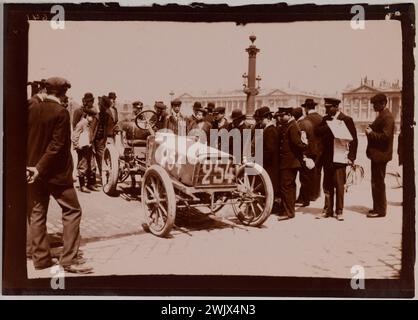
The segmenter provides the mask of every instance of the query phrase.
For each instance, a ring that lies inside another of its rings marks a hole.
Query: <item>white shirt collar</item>
[[[307,113],[309,114],[316,113],[318,112],[314,109],[309,109]]]
[[[341,111],[337,111],[337,112],[334,117],[334,119],[338,119],[338,118],[341,113]]]
[[[46,99],[52,100],[60,104],[61,104],[61,101],[59,100],[60,99],[52,95],[48,95],[47,94]]]

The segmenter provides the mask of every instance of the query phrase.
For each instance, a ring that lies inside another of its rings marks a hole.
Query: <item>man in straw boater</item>
[[[325,104],[326,114],[315,132],[321,137],[323,144],[323,154],[324,176],[323,186],[325,197],[325,203],[322,215],[316,218],[326,218],[334,216],[334,194],[335,196],[335,216],[338,221],[343,221],[344,197],[346,177],[346,165],[353,164],[356,158],[358,142],[356,129],[352,118],[342,113],[339,109],[340,100],[333,98],[324,98]]]
[[[322,160],[322,151],[323,149],[321,137],[316,134],[316,130],[322,121],[322,117],[315,109],[317,103],[312,99],[308,98],[301,106],[305,109],[305,116],[303,121],[308,124],[312,128],[312,132],[307,132],[308,145],[307,156],[313,159],[315,163],[315,166],[312,170],[312,180],[310,196],[310,201],[314,201],[320,196],[321,192],[321,182]]]
[[[28,114],[27,162],[28,200],[32,257],[35,269],[45,269],[57,263],[52,259],[48,240],[46,223],[50,195],[56,200],[62,209],[63,237],[63,248],[59,261],[66,272],[83,273],[89,273],[93,270],[85,265],[85,260],[81,258],[79,250],[80,240],[80,232],[81,210],[77,195],[73,185],[73,164],[70,150],[71,146],[71,128],[69,112],[59,102],[71,86],[67,80],[57,77],[47,79],[46,84],[47,95],[44,101],[31,107]]]
[[[291,219],[295,217],[296,185],[296,178],[298,170],[300,169],[304,160],[307,159],[303,154],[307,146],[301,139],[301,133],[296,121],[292,115],[293,107],[280,107],[278,111],[278,119],[280,123],[278,136],[279,136],[278,144],[279,150],[279,167],[280,171],[279,176],[280,194],[281,198],[282,210],[279,215],[279,220]]]
[[[368,158],[371,160],[371,184],[373,203],[373,207],[369,212],[367,217],[372,218],[385,217],[387,213],[387,206],[385,181],[386,167],[388,162],[392,159],[393,149],[393,143],[395,123],[394,118],[392,114],[387,107],[387,97],[383,94],[377,94],[370,99],[377,116],[373,123],[366,128],[366,134],[368,142],[366,153]]]

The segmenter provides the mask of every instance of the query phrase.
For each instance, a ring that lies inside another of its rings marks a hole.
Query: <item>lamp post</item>
[[[254,44],[255,39],[256,41],[256,36],[252,34],[249,38],[251,42],[251,44],[246,50],[249,56],[248,65],[248,73],[243,74],[244,83],[244,87],[243,92],[247,95],[246,104],[246,114],[251,116],[254,112],[255,108],[255,97],[259,92],[260,87],[259,84],[261,77],[259,76],[256,77],[256,55],[260,50]],[[256,81],[258,82],[256,88]]]

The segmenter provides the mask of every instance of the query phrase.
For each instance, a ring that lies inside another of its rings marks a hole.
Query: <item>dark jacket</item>
[[[373,130],[371,133],[367,134],[368,144],[366,152],[367,156],[371,161],[376,162],[382,163],[390,161],[392,159],[393,149],[393,142],[395,123],[394,118],[391,112],[386,108],[381,111],[375,120],[369,127]]]
[[[243,121],[236,127],[235,127],[233,122],[229,123],[226,130],[230,131],[236,128],[237,129],[239,130],[241,137],[241,158],[242,160],[242,156],[246,154],[246,153],[251,154],[251,141],[249,141],[248,151],[247,151],[243,149],[247,146],[244,145],[245,142],[243,133],[245,129],[252,129],[251,125],[245,121]],[[233,155],[234,150],[233,145],[234,147],[234,141],[232,137],[230,137],[229,142],[229,153]]]
[[[27,151],[27,166],[35,166],[39,172],[39,177],[44,181],[52,184],[63,185],[73,185],[73,163],[70,150],[71,146],[71,131],[70,116],[68,111],[56,101],[46,98],[43,102],[33,105],[28,111],[28,128]]]
[[[169,115],[168,116],[167,112],[163,111],[162,113],[153,115],[150,120],[151,122],[155,122],[154,128],[152,128],[156,131],[166,128],[167,128],[168,123],[168,119]]]
[[[303,153],[308,146],[301,141],[301,133],[299,127],[294,119],[284,124],[280,125],[279,130],[279,138],[278,142],[280,163],[280,169],[287,169],[300,168],[302,163],[303,157]]]
[[[206,141],[209,145],[210,141],[210,130],[212,127],[212,125],[204,119],[200,121],[196,121],[198,120],[193,116],[192,115],[189,119],[188,117],[187,126],[187,133],[189,134],[192,130],[197,129],[199,129],[203,131],[206,135]]]
[[[306,151],[306,156],[312,159],[316,162],[318,161],[322,153],[323,148],[322,143],[321,137],[316,134],[316,128],[321,124],[322,120],[322,116],[315,112],[313,113],[308,113],[304,119],[302,120],[303,124],[300,124],[300,129],[307,132],[308,143],[308,147]]]
[[[30,108],[34,105],[42,102],[42,99],[37,95],[39,94],[36,94],[32,96],[28,101],[28,108]]]
[[[177,115],[173,115],[175,114],[170,115],[167,120],[167,128],[177,135],[178,135],[179,131],[179,124],[186,126],[187,119],[180,113]],[[186,128],[182,129],[186,131]]]
[[[275,188],[278,183],[279,179],[279,149],[277,148],[278,134],[277,128],[273,125],[270,125],[263,129],[263,166],[269,175],[274,188]]]
[[[325,115],[321,123],[315,131],[317,135],[321,137],[323,146],[323,152],[322,156],[324,164],[325,165],[333,164],[334,146],[334,137],[331,130],[327,125],[326,121],[331,120],[331,116]],[[337,119],[344,122],[351,135],[353,139],[349,144],[348,159],[354,162],[356,158],[357,152],[358,142],[356,129],[352,118],[340,112]],[[343,166],[346,164],[337,164]]]

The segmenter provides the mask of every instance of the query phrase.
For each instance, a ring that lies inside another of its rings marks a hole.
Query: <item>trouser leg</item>
[[[386,216],[387,207],[386,192],[385,181],[386,169],[387,163],[381,163],[371,162],[371,175],[372,173],[371,181],[373,204],[373,212],[378,213],[379,215]]]
[[[324,177],[323,186],[325,197],[325,199],[324,212],[328,215],[332,216],[334,211],[334,186],[334,169],[332,165],[331,165],[324,167]]]
[[[321,182],[322,162],[323,161],[319,160],[315,163],[315,167],[312,170],[312,181],[313,181],[312,185],[312,189],[311,196],[310,200],[313,201],[320,197],[321,191]]]
[[[31,242],[32,259],[36,269],[51,265],[51,258],[49,242],[47,236],[47,229],[46,225],[47,217],[47,213],[49,202],[49,196],[50,196],[47,185],[39,179],[32,184],[28,185],[29,198],[32,203],[28,204],[31,207],[30,216],[30,226],[29,231]]]
[[[64,266],[72,264],[75,262],[78,253],[80,242],[80,235],[81,209],[74,186],[50,186],[50,190],[52,195],[60,206],[62,210],[63,238],[63,251],[60,260],[60,264]]]
[[[339,215],[343,213],[344,205],[345,186],[346,180],[346,166],[344,166],[335,169],[335,179],[336,199],[336,214]]]
[[[280,173],[280,192],[282,201],[282,205],[284,212],[290,217],[295,217],[295,211],[296,189],[296,182],[297,169],[282,169]]]
[[[298,199],[299,202],[304,203],[309,203],[311,199],[311,191],[313,186],[312,183],[312,171],[305,167],[303,167],[299,169],[299,175],[300,185],[301,183]]]

